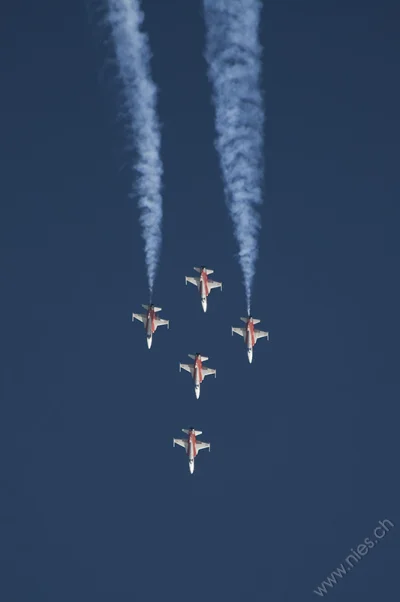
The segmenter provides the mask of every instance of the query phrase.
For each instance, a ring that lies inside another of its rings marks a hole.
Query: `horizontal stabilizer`
[[[214,273],[214,270],[209,269],[205,268],[204,269],[205,273],[208,275]],[[203,268],[194,267],[193,269],[198,272],[201,273],[202,269]]]
[[[194,430],[194,433],[197,437],[197,435],[202,434],[202,431],[198,431]],[[189,434],[189,429],[183,429],[181,430],[187,434]]]
[[[261,320],[259,319],[252,318],[253,324],[256,324],[261,322]],[[240,320],[246,323],[248,322],[249,318],[241,317]]]
[[[162,310],[162,308],[160,307],[155,307],[154,305],[153,310],[154,312],[158,312]],[[146,309],[147,310],[151,307],[148,305],[142,304],[142,307]]]
[[[149,309],[149,305],[145,304],[142,304],[142,307],[147,310]]]
[[[206,361],[210,358],[209,357],[205,356],[200,356],[201,361]]]

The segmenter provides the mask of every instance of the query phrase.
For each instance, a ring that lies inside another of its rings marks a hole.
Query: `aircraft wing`
[[[203,376],[206,376],[214,374],[216,375],[216,369],[208,368],[203,366],[202,368],[202,372]]]
[[[232,336],[234,332],[235,333],[243,337],[245,336],[246,330],[244,328],[236,327],[232,327]]]
[[[191,364],[180,364],[180,369],[182,369],[192,374],[192,377],[194,372],[193,365]]]
[[[175,447],[175,443],[176,444],[182,447],[187,451],[187,448],[188,444],[187,440],[183,439],[175,439],[174,437],[173,442],[173,443]]]
[[[267,337],[269,341],[269,333],[264,331],[259,330],[255,330],[254,333],[256,341],[257,340],[260,338]]]
[[[196,443],[196,450],[199,451],[203,449],[207,449],[207,447],[210,451],[210,443],[200,442],[202,441],[197,440]]]
[[[185,277],[186,285],[188,281],[196,286],[198,286],[199,282],[199,278],[193,277]]]
[[[209,289],[217,288],[220,287],[222,291],[222,284],[221,282],[211,281],[213,280],[208,280],[208,285]]]
[[[134,321],[134,319],[138,319],[136,320],[143,322],[141,323],[145,323],[147,316],[145,315],[133,313],[132,316],[132,321]]]
[[[169,327],[169,320],[165,320],[160,318],[155,318],[154,322],[156,327],[164,325],[167,325],[168,329]]]

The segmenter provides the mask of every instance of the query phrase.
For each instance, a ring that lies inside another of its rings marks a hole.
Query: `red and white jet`
[[[200,395],[200,385],[203,381],[205,376],[214,374],[216,378],[216,369],[209,368],[203,366],[203,362],[209,359],[209,358],[198,353],[195,355],[188,354],[190,358],[194,359],[194,364],[179,364],[179,370],[183,369],[191,374],[193,378],[194,382],[194,387],[196,398],[198,399]]]
[[[254,325],[262,321],[249,316],[248,318],[242,317],[240,319],[247,324],[244,328],[238,327],[232,327],[232,337],[234,333],[238,334],[244,338],[246,346],[249,363],[252,363],[253,355],[253,348],[259,338],[267,337],[269,341],[269,334],[270,333],[254,329]]]
[[[173,439],[173,445],[175,448],[175,444],[184,447],[188,456],[189,466],[190,473],[193,474],[194,470],[194,459],[197,455],[199,450],[208,448],[210,452],[210,443],[201,442],[196,439],[196,436],[202,434],[202,431],[196,430],[192,427],[189,429],[181,429],[184,433],[188,434],[188,439]]]
[[[203,266],[201,268],[195,267],[193,269],[200,273],[200,277],[185,277],[186,284],[189,282],[193,284],[198,288],[201,298],[201,302],[204,313],[207,311],[207,298],[211,290],[214,288],[220,287],[222,292],[222,283],[218,282],[208,279],[208,275],[214,273],[214,270],[208,269]]]
[[[159,307],[156,307],[152,304],[148,305],[143,305],[141,306],[147,310],[147,314],[140,314],[132,313],[132,322],[135,318],[143,323],[146,331],[147,339],[147,345],[149,349],[151,348],[153,335],[156,330],[158,326],[165,325],[169,328],[169,320],[165,320],[157,317],[156,313],[163,309]]]

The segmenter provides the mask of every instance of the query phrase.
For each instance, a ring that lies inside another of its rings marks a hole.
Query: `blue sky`
[[[162,123],[163,197],[163,246],[153,299],[170,321],[170,331],[159,328],[149,353],[143,328],[130,317],[149,299],[137,208],[129,197],[132,186],[130,141],[121,115],[121,86],[116,78],[111,37],[102,25],[102,12],[75,0],[67,5],[46,1],[28,7],[19,2],[9,4],[0,23],[2,87],[0,96],[2,329],[0,429],[1,463],[1,599],[7,602],[149,601],[187,596],[192,600],[267,601],[318,600],[313,591],[384,518],[396,526],[325,598],[345,602],[395,599],[399,545],[398,428],[399,372],[399,158],[398,8],[396,2],[265,1],[261,29],[265,107],[265,196],[252,310],[271,337],[258,343],[250,366],[242,342],[229,331],[246,312],[244,292],[214,144],[214,116],[204,57],[204,28],[200,2],[148,0],[143,3],[153,55],[152,72],[159,89],[159,115]],[[203,431],[213,450],[199,454],[194,476],[189,474],[183,449],[172,447],[172,439],[190,424]],[[225,288],[211,292],[208,314],[203,314],[194,286],[185,287],[184,276],[201,263],[211,267]],[[197,351],[208,356],[219,377],[206,379],[198,402],[187,374],[178,372],[178,364]]]

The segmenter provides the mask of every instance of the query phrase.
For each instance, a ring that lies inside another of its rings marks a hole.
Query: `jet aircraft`
[[[254,329],[254,325],[260,322],[261,320],[253,318],[251,315],[247,318],[243,317],[239,318],[247,325],[244,328],[240,327],[232,327],[232,337],[234,333],[238,334],[243,337],[246,345],[249,363],[252,363],[253,355],[253,348],[259,338],[267,337],[269,341],[269,334],[270,333]]]
[[[147,314],[140,314],[132,313],[132,322],[135,318],[143,323],[146,331],[147,341],[147,345],[150,350],[152,343],[152,337],[158,326],[165,325],[169,328],[169,320],[165,320],[158,317],[156,313],[162,310],[162,308],[153,306],[154,304],[142,305],[142,307],[147,310]]]
[[[218,282],[208,279],[208,275],[214,273],[214,270],[208,269],[203,266],[201,268],[195,267],[193,269],[200,273],[200,277],[189,277],[185,276],[185,280],[186,284],[189,282],[195,285],[198,289],[200,294],[202,307],[204,312],[208,311],[207,310],[207,298],[211,290],[214,288],[220,287],[222,292],[222,283]]]
[[[210,443],[201,442],[196,439],[197,435],[202,434],[202,431],[196,430],[192,427],[188,429],[181,429],[184,433],[188,434],[188,439],[173,439],[173,445],[175,448],[175,444],[184,447],[188,456],[189,466],[189,470],[192,475],[194,471],[194,460],[200,450],[208,448],[210,452]]]
[[[193,378],[194,382],[194,387],[196,398],[198,399],[200,395],[200,385],[203,381],[205,376],[214,374],[216,378],[216,369],[209,368],[203,366],[203,362],[209,359],[209,358],[198,353],[196,355],[188,354],[190,358],[194,359],[194,364],[187,364],[179,363],[179,370],[183,369],[191,374]]]

